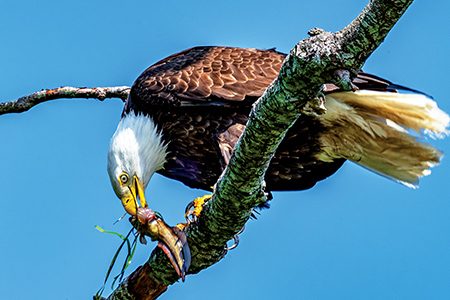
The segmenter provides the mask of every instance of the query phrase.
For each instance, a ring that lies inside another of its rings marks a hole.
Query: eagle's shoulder
[[[286,54],[278,52],[273,49],[267,50],[261,50],[249,48],[245,48],[210,46],[201,46],[188,49],[168,57],[156,63],[148,68],[137,78],[132,87],[130,98],[131,104],[140,106],[167,105],[171,106],[188,105],[201,105],[219,103],[236,103],[250,98],[254,100],[259,97],[278,74]]]

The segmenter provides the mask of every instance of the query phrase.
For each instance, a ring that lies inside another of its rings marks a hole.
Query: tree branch
[[[124,102],[127,98],[131,87],[123,86],[119,86],[117,87],[104,87],[88,88],[84,87],[80,88],[70,87],[62,87],[51,89],[45,89],[9,102],[0,103],[0,115],[11,113],[20,113],[28,110],[38,104],[52,100],[64,98],[94,98],[102,101],[107,98],[121,98]]]
[[[246,128],[223,175],[217,184],[213,199],[207,203],[197,224],[193,224],[186,229],[192,254],[191,274],[206,268],[220,260],[226,253],[224,246],[244,225],[250,217],[253,208],[266,200],[263,190],[264,175],[275,152],[290,126],[300,117],[306,105],[315,108],[315,99],[320,94],[323,83],[333,82],[346,90],[352,89],[351,75],[356,73],[370,55],[380,44],[413,0],[372,0],[353,22],[341,31],[336,33],[328,33],[321,30],[310,31],[311,37],[298,43],[292,50],[282,66],[279,76],[268,88],[252,109]],[[155,248],[146,264],[135,271],[110,295],[109,299],[119,300],[126,299],[155,299],[166,290],[169,285],[177,281],[178,277],[163,253]]]

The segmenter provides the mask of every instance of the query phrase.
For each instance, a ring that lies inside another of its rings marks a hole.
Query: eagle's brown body
[[[227,164],[229,156],[246,123],[251,106],[262,94],[266,88],[276,77],[286,55],[272,50],[262,50],[222,47],[196,47],[171,56],[151,66],[135,81],[125,108],[125,114],[131,111],[142,112],[151,117],[163,134],[163,138],[168,144],[169,153],[164,169],[157,172],[165,176],[178,180],[191,187],[205,189],[211,189]],[[327,129],[317,118],[304,116],[292,127],[276,153],[266,174],[266,182],[268,190],[300,190],[310,188],[317,182],[333,174],[341,167],[345,160],[339,157],[325,161],[317,159],[318,153],[322,151],[319,141],[320,134]],[[361,73],[353,82],[361,89],[392,92],[390,83],[375,76]],[[325,92],[336,92],[338,87],[327,84]]]

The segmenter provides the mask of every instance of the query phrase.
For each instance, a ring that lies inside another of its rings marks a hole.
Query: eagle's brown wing
[[[273,49],[263,50],[244,48],[209,46],[198,46],[170,56],[156,63],[148,68],[138,77],[133,85],[130,98],[127,102],[125,112],[137,106],[142,111],[152,105],[189,106],[218,105],[222,106],[235,105],[244,100],[250,104],[260,97],[267,87],[277,76],[286,55]],[[374,90],[395,91],[391,86],[391,82],[376,76],[361,72],[353,81],[358,88]],[[332,84],[326,84],[324,89],[326,93],[338,91],[338,87]]]
[[[214,105],[217,101],[221,106],[248,99],[251,103],[260,96],[277,75],[286,55],[273,50],[264,50],[222,47],[195,47],[168,57],[158,62],[147,69],[137,79],[132,88],[130,105],[142,108],[151,105],[187,106],[192,105]]]
[[[252,103],[260,97],[270,83],[276,78],[286,55],[274,50],[264,50],[224,47],[195,47],[165,58],[145,70],[136,80],[132,87],[124,112],[127,113],[131,110],[148,114],[163,132],[163,137],[168,143],[169,156],[164,169],[159,172],[168,177],[181,181],[187,185],[193,187],[208,189],[214,184],[227,163],[236,142],[244,127]],[[267,174],[267,187],[272,190],[297,190],[309,188],[319,181],[334,173],[343,163],[343,159],[330,162],[317,161],[315,155],[320,151],[319,138],[322,128],[320,123],[308,118],[304,118],[294,125],[272,161]],[[377,77],[362,73],[353,82],[361,89],[388,90],[391,83]],[[339,90],[335,85],[327,84],[324,92],[334,92]]]

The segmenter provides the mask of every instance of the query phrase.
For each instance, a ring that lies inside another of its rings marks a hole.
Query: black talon
[[[228,251],[235,249],[239,244],[240,240],[239,237],[240,233],[241,235],[245,229],[245,227],[244,225],[236,235],[234,235],[233,239],[234,243],[230,246],[225,246],[225,250]]]
[[[195,215],[193,213],[193,209],[195,208],[194,203],[193,201],[189,203],[188,204],[185,209],[185,219],[188,225],[192,223],[196,223],[197,219]]]

